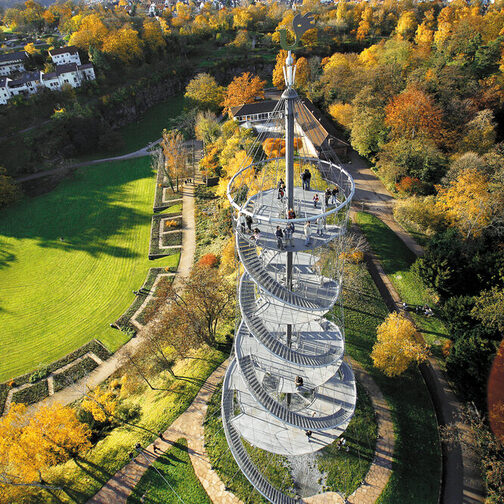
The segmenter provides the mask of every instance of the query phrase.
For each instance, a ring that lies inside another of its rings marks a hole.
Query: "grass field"
[[[380,261],[386,274],[390,279],[401,298],[411,306],[419,306],[428,305],[434,308],[435,300],[433,295],[410,269],[416,257],[390,228],[379,219],[371,214],[359,212],[356,218],[356,222],[363,231],[374,253]],[[437,316],[430,317],[410,312],[417,326],[423,334],[426,341],[431,345],[438,346],[450,336],[444,324]]]
[[[156,461],[147,471],[136,486],[133,492],[127,500],[127,504],[151,503],[178,504],[182,501],[200,504],[211,504],[210,499],[195,474],[188,452],[186,439],[179,439],[170,450],[160,457]]]
[[[127,340],[125,334],[110,328],[109,324],[117,319],[133,300],[132,290],[141,286],[150,267],[177,265],[178,255],[154,261],[147,260],[154,189],[154,177],[149,164],[149,157],[100,165],[80,169],[71,180],[65,182],[52,192],[24,202],[3,212],[0,219],[0,326],[2,330],[0,342],[0,381],[32,370],[57,359],[94,338],[101,340],[111,351],[116,349]]]
[[[363,365],[374,378],[390,405],[394,421],[395,441],[393,472],[388,484],[377,502],[381,504],[437,504],[441,470],[441,457],[434,409],[425,384],[417,367],[412,367],[400,377],[388,378],[373,367],[370,355],[376,336],[376,328],[389,312],[364,265],[353,266],[354,271],[352,276],[348,275],[344,296],[345,325],[346,333],[346,352]]]

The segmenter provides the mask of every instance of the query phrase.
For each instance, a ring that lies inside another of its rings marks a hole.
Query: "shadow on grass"
[[[113,475],[96,464],[84,458],[78,456],[74,458],[75,463],[79,468],[98,482],[105,484]]]
[[[152,175],[148,158],[140,158],[132,160],[118,162],[87,168],[85,172],[78,172],[73,179],[65,182],[52,192],[7,209],[0,221],[0,236],[35,240],[38,246],[70,252],[75,250],[84,251],[94,256],[104,254],[119,257],[137,257],[139,253],[126,247],[112,246],[108,243],[111,237],[121,235],[132,227],[144,224],[147,216],[136,209],[135,205],[141,203],[139,197],[129,192],[125,186],[129,183]],[[15,256],[1,243],[0,268],[15,260]],[[123,203],[126,199],[130,206]]]

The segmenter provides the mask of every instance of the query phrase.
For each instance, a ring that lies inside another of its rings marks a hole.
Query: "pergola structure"
[[[296,116],[298,96],[293,88],[294,76],[293,60],[289,52],[285,69],[287,87],[272,116],[271,131],[285,131],[285,157],[266,158],[260,148],[266,129],[259,135],[246,164],[230,179],[227,194],[235,213],[236,250],[243,269],[238,288],[238,297],[240,312],[234,346],[234,356],[224,379],[222,398],[222,419],[229,447],[242,472],[260,494],[275,504],[292,504],[301,502],[299,498],[289,497],[273,486],[249,458],[242,440],[272,453],[293,456],[316,452],[336,440],[348,426],[354,412],[357,396],[353,372],[344,359],[343,317],[332,316],[332,322],[324,317],[340,299],[344,257],[343,244],[348,212],[355,185],[349,174],[336,163],[295,155],[294,147],[300,121]],[[278,240],[278,228],[283,232],[290,223],[294,226],[292,241]],[[310,185],[301,182],[301,175],[307,170],[313,175]],[[328,200],[323,193],[328,186],[332,196]]]

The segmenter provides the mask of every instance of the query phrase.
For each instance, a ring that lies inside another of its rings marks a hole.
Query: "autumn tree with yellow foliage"
[[[419,363],[423,362],[428,357],[428,347],[417,342],[415,338],[416,330],[413,323],[397,312],[392,312],[377,329],[377,342],[374,344],[371,356],[374,366],[379,369],[387,376],[391,377],[400,375],[414,362]]]
[[[438,194],[436,200],[436,207],[442,212],[450,225],[458,229],[466,239],[479,236],[490,225],[494,212],[495,205],[499,203],[499,199],[493,197],[490,191],[488,176],[481,172],[468,169],[462,173],[446,187],[438,186]]]
[[[230,109],[233,107],[254,102],[256,98],[264,98],[264,87],[266,83],[257,76],[249,72],[246,72],[234,78],[227,88],[225,96],[222,105],[224,107],[224,111],[230,113]]]
[[[137,31],[125,24],[121,29],[110,33],[104,40],[102,50],[126,64],[130,64],[141,59],[143,53],[142,49],[143,43],[140,39]]]
[[[207,73],[199,73],[189,82],[186,88],[185,97],[191,101],[196,107],[202,110],[210,110],[216,112],[220,109],[220,105],[224,95],[224,88],[219,85],[214,77]]]
[[[26,405],[13,403],[6,414],[0,418],[0,502],[10,503],[15,502],[20,493],[20,489],[27,486],[50,487],[44,480],[44,472],[51,467],[62,463],[82,453],[91,447],[90,439],[91,433],[87,425],[79,422],[74,409],[56,404],[39,408],[32,416],[26,415]]]

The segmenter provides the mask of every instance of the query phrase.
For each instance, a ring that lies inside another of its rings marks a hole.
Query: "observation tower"
[[[307,155],[300,126],[304,108],[294,88],[295,69],[290,49],[284,69],[286,88],[266,124],[262,125],[243,165],[230,180],[226,194],[234,211],[236,246],[242,272],[238,287],[239,317],[234,345],[234,357],[224,377],[221,410],[224,429],[230,450],[243,473],[258,492],[274,504],[297,504],[302,500],[288,496],[273,486],[251,460],[242,440],[271,453],[292,456],[316,452],[335,441],[347,427],[355,410],[356,386],[352,369],[344,360],[344,336],[342,310],[338,311],[341,290],[344,258],[344,237],[354,186],[351,176],[337,163]],[[297,15],[293,20],[297,39],[310,27],[310,17]],[[279,156],[268,158],[261,147],[268,137],[270,143],[277,144]],[[295,228],[290,241],[285,230],[290,224]],[[300,176],[308,171],[312,175],[309,183]],[[329,200],[324,196],[327,188],[332,192]],[[277,229],[283,231],[280,242]],[[324,317],[331,310],[331,320]]]

